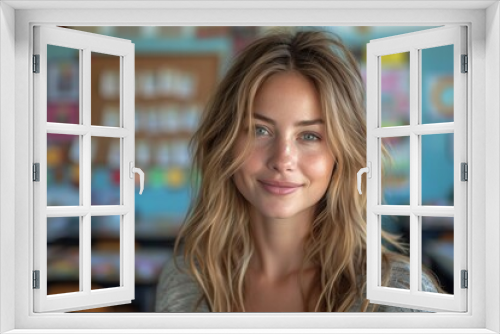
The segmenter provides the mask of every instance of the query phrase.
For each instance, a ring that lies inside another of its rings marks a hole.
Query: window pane
[[[120,223],[121,216],[95,216],[91,218],[91,229],[92,241],[91,266],[92,290],[96,289],[114,287],[120,287],[120,237],[121,233],[120,229],[121,221]]]
[[[79,136],[75,135],[53,134],[47,134],[47,206],[76,206],[80,205],[79,185],[79,167],[80,153],[79,145],[80,141]]]
[[[79,113],[79,50],[59,46],[47,45],[47,122],[53,122],[62,123],[79,124],[80,120]]]
[[[392,216],[382,215],[381,218],[382,230],[391,235],[399,237],[400,243],[396,245],[387,241],[382,235],[381,240],[381,244],[383,248],[401,255],[407,256],[408,264],[409,269],[410,240],[410,216]],[[410,282],[409,270],[406,282],[389,280],[383,280],[384,272],[385,271],[381,270],[382,275],[381,286],[398,288],[403,289],[409,289],[409,280]]]
[[[92,80],[92,102],[91,125],[119,127],[121,123],[120,116],[120,57],[94,52],[93,51],[91,56]]]
[[[389,156],[384,158],[381,153],[382,165],[382,171],[381,180],[383,199],[381,204],[392,205],[409,205],[410,191],[409,181],[410,165],[410,142],[409,137],[390,137],[381,139],[381,144],[387,149]]]
[[[436,134],[434,135],[425,135],[421,136],[422,180],[422,205],[430,205],[453,206],[454,200],[454,134]]]
[[[453,294],[454,268],[453,261],[454,263],[454,221],[453,217],[421,217],[422,233],[422,266],[430,269],[432,274],[437,278],[438,284],[442,289],[441,293]]]
[[[93,137],[91,139],[92,160],[91,177],[91,205],[120,205],[120,186],[121,182],[120,163],[121,156],[120,138]]]
[[[47,218],[47,295],[80,291],[79,280],[79,241],[80,217],[54,217],[52,218]]]
[[[454,118],[454,86],[453,82],[454,56],[453,45],[447,45],[434,48],[424,49],[421,50],[421,86],[422,91],[421,112],[421,124],[448,122],[453,122]]]
[[[381,57],[381,127],[409,125],[410,116],[409,97],[409,52],[388,55]]]

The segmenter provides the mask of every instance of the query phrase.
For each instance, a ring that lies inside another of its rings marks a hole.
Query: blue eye
[[[307,141],[316,141],[320,140],[320,137],[312,133],[306,133],[303,135],[303,139]]]
[[[269,132],[265,127],[261,126],[255,126],[255,135],[258,136],[263,136],[269,134]]]

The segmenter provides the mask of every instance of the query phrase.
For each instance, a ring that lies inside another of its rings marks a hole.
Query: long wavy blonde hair
[[[241,153],[235,156],[234,147],[239,133],[252,123],[253,102],[259,88],[267,78],[279,72],[296,71],[314,83],[320,97],[330,150],[337,160],[328,189],[317,205],[314,221],[310,224],[310,233],[304,245],[304,263],[314,263],[320,268],[316,281],[321,291],[313,311],[348,311],[357,300],[362,300],[362,311],[368,310],[368,302],[363,295],[366,271],[366,190],[360,196],[357,191],[357,171],[366,166],[366,132],[363,82],[355,59],[337,36],[323,31],[296,31],[284,30],[273,32],[254,41],[237,56],[204,110],[200,126],[191,141],[195,168],[199,173],[196,195],[175,244],[176,257],[182,246],[184,259],[203,293],[196,307],[205,299],[212,312],[245,311],[244,280],[254,249],[250,231],[248,203],[238,191],[231,178],[251,148],[252,139]],[[383,232],[383,237],[398,248],[404,249],[395,237]],[[384,248],[382,258],[385,268],[390,262],[390,252]],[[386,269],[382,281],[388,281],[389,273]],[[365,180],[361,186],[366,189]]]

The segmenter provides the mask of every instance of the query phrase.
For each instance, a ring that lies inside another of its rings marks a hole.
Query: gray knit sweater
[[[156,299],[156,312],[194,312],[194,308],[198,300],[201,295],[201,291],[196,281],[188,274],[188,270],[183,260],[183,256],[177,256],[177,262],[181,270],[180,272],[174,264],[173,259],[169,261],[162,271],[157,288]],[[409,285],[409,264],[401,262],[395,262],[392,266],[391,278],[389,284],[390,287],[407,289]],[[424,312],[419,310],[390,306],[381,305],[377,311],[380,312]],[[437,292],[436,288],[429,277],[424,274],[422,278],[422,291]],[[210,312],[207,302],[203,301],[195,312]],[[360,300],[351,307],[350,312],[359,312],[362,301]]]

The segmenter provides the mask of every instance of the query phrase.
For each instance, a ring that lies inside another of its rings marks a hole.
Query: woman
[[[167,265],[160,278],[157,295],[157,312],[183,312],[206,311],[220,312],[387,311],[414,311],[401,308],[371,305],[365,298],[366,264],[366,196],[357,194],[356,181],[357,171],[366,165],[366,133],[363,82],[354,58],[337,37],[318,31],[301,31],[294,33],[284,31],[264,36],[250,45],[238,56],[207,105],[199,129],[193,137],[195,167],[201,172],[199,191],[176,242],[174,261]],[[383,285],[404,288],[409,286],[408,259],[383,248]],[[433,280],[425,274],[422,285],[426,291],[437,291]],[[383,234],[386,241],[400,249],[404,249],[394,236]]]

